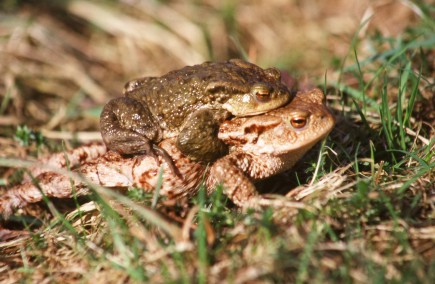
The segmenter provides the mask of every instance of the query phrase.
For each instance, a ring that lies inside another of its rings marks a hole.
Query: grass
[[[229,1],[224,4],[192,2],[185,6],[172,2],[132,6],[117,1],[101,2],[69,1],[53,7],[48,0],[43,8],[36,8],[19,1],[9,1],[1,7],[5,16],[0,21],[4,31],[0,38],[0,75],[0,163],[2,190],[7,190],[7,184],[21,176],[15,172],[12,161],[77,146],[90,136],[80,135],[60,146],[59,139],[65,133],[88,133],[98,131],[98,114],[104,101],[119,93],[124,82],[137,76],[157,74],[200,60],[245,56],[264,66],[277,65],[299,77],[299,88],[317,84],[327,92],[329,105],[336,116],[337,125],[323,145],[311,152],[290,172],[261,184],[262,191],[285,194],[289,200],[299,202],[304,206],[242,211],[234,207],[218,188],[208,197],[202,189],[194,199],[169,203],[159,196],[131,188],[126,195],[95,186],[92,196],[71,201],[50,200],[27,209],[38,218],[16,216],[11,221],[0,224],[3,240],[0,244],[0,281],[5,283],[24,282],[124,282],[236,283],[259,282],[295,283],[432,283],[435,279],[435,252],[434,195],[435,191],[434,84],[434,7],[422,1],[409,2],[412,9],[401,15],[391,27],[407,26],[389,34],[384,30],[395,17],[384,17],[384,23],[376,25],[376,16],[382,13],[383,5],[367,4],[378,13],[367,20],[350,24],[348,16],[354,11],[343,2],[330,0],[313,6],[295,1],[288,7],[275,0],[267,4]],[[402,11],[401,3],[389,4],[390,11]],[[331,17],[336,8],[341,11],[341,16]],[[333,19],[337,25],[327,25]],[[343,28],[351,26],[351,33]]]

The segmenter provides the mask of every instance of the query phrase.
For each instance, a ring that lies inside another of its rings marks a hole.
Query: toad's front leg
[[[252,157],[250,155],[242,154],[230,154],[218,160],[212,165],[207,183],[209,191],[214,190],[219,183],[223,186],[224,194],[228,196],[237,206],[244,207],[248,207],[253,206],[255,201],[259,195],[254,185],[251,180],[250,175],[252,161]]]
[[[222,183],[224,192],[237,206],[244,207],[255,207],[262,206],[264,199],[258,192],[253,182],[265,179],[281,172],[285,169],[286,162],[281,157],[265,154],[259,155],[255,155],[241,151],[236,150],[228,155],[223,157],[215,162],[210,169],[210,174],[207,183],[210,192],[218,185]]]
[[[193,113],[189,118],[178,135],[176,144],[178,149],[192,160],[205,163],[212,162],[228,153],[228,146],[222,141],[218,137],[219,128],[222,122],[230,116],[230,113],[225,110],[201,109]]]

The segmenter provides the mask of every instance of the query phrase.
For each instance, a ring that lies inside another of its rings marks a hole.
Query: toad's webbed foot
[[[127,97],[120,97],[112,100],[108,103],[104,107],[100,117],[100,123],[102,138],[106,145],[110,150],[115,151],[123,155],[146,155],[154,157],[158,161],[157,156],[161,156],[175,175],[182,177],[176,168],[173,161],[167,152],[155,144],[162,140],[162,131],[158,123],[149,109],[145,107],[135,99]]]
[[[154,155],[157,164],[159,164],[159,162],[157,157],[155,154],[156,152],[158,156],[160,156],[164,160],[169,168],[170,168],[171,172],[179,178],[183,180],[184,180],[184,178],[181,173],[179,169],[175,166],[174,162],[171,157],[166,150],[154,144],[153,145],[153,153],[150,155]]]
[[[199,161],[207,163],[214,161],[228,153],[228,146],[220,140],[218,138],[218,133],[220,124],[231,115],[227,112],[222,110],[200,109],[193,114],[178,135],[176,143],[178,149],[185,155],[195,161]]]

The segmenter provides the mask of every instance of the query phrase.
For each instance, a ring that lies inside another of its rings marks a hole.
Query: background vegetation
[[[271,208],[256,212],[241,212],[217,192],[208,198],[201,193],[195,199],[171,204],[163,202],[151,210],[150,197],[135,188],[129,191],[129,199],[96,195],[70,204],[55,203],[57,210],[48,210],[44,204],[30,207],[26,212],[38,218],[18,216],[0,225],[0,281],[4,283],[27,282],[102,282],[106,283],[149,282],[320,283],[354,282],[361,283],[433,283],[435,279],[434,169],[435,165],[435,86],[435,7],[433,1],[363,1],[328,0],[284,1],[148,1],[144,0],[96,1],[29,1],[8,0],[0,2],[0,161],[3,166],[12,158],[30,159],[99,138],[98,116],[103,104],[111,98],[119,95],[125,82],[135,77],[162,74],[170,70],[209,60],[224,60],[235,57],[248,59],[263,67],[277,66],[289,75],[289,80],[301,89],[319,86],[327,92],[329,105],[337,117],[337,125],[324,146],[309,153],[294,170],[260,185],[267,192],[279,192],[300,203],[302,208]],[[5,166],[0,168],[2,191],[20,180],[20,172]]]

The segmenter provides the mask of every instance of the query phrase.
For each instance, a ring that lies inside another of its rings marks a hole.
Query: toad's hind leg
[[[105,105],[100,117],[100,125],[102,137],[104,142],[109,149],[117,152],[123,155],[146,155],[154,157],[160,156],[164,159],[175,174],[179,175],[169,154],[155,144],[162,140],[162,131],[157,121],[149,109],[144,106],[138,101],[132,98],[126,97],[121,97],[112,100]]]
[[[126,97],[121,97],[109,101],[103,108],[100,118],[100,123],[102,138],[108,148],[123,154],[141,154],[148,153],[152,149],[151,142],[158,143],[162,138],[162,131],[151,112],[139,102],[134,99]]]
[[[177,138],[176,144],[178,149],[185,155],[194,160],[204,162],[212,162],[226,154],[228,151],[228,146],[218,139],[218,135],[219,127],[223,120],[229,116],[228,112],[220,110],[202,109],[192,114],[185,125],[184,125]]]

